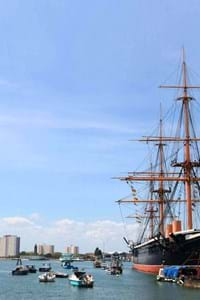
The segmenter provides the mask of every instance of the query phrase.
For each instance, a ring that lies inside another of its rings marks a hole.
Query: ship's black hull
[[[175,236],[169,239],[157,239],[150,241],[152,242],[142,244],[133,248],[132,250],[133,260],[134,265],[133,266],[135,269],[146,272],[157,273],[160,267],[164,265],[199,265],[200,261],[200,234],[195,234],[189,238],[184,235]]]

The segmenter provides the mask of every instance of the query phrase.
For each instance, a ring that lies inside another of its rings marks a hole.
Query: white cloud
[[[33,223],[27,218],[21,217],[17,217],[17,216],[15,217],[11,217],[3,218],[2,221],[3,222],[8,225],[13,226],[22,226],[33,225]]]
[[[140,131],[145,125],[141,122],[138,124],[133,126],[133,124],[129,127],[127,123],[122,126],[122,124],[117,123],[113,120],[109,122],[109,121],[96,120],[94,115],[92,119],[91,116],[81,115],[83,116],[76,115],[72,117],[67,116],[64,118],[61,117],[49,112],[48,113],[44,112],[34,111],[24,111],[26,112],[10,113],[0,113],[0,124],[6,126],[22,127],[26,129],[29,128],[57,129],[79,129],[84,130],[91,129],[113,131],[111,132],[134,134],[134,128],[140,128]],[[135,130],[135,134],[139,129]]]
[[[123,223],[105,220],[90,222],[83,222],[67,219],[57,220],[53,222],[49,222],[44,225],[41,222],[42,218],[33,218],[38,215],[34,213],[29,217],[8,217],[0,219],[1,224],[0,235],[9,234],[15,234],[21,237],[21,250],[32,250],[35,243],[45,243],[54,244],[56,251],[64,251],[67,245],[73,244],[79,246],[81,252],[94,251],[95,247],[99,247],[106,251],[129,251],[123,240],[124,232],[124,225]],[[138,228],[136,225],[130,224],[125,228],[129,236],[133,238]]]
[[[74,221],[69,219],[64,219],[60,220],[54,223],[57,225],[57,226],[62,228],[66,227],[70,225],[73,225],[74,223]]]

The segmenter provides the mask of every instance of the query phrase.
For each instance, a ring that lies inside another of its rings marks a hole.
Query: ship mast
[[[158,211],[159,210],[154,207],[155,203],[154,202],[154,206],[151,200],[149,203],[151,205],[149,205],[150,207],[145,209],[145,212],[148,213],[149,213],[150,225],[150,235],[149,237],[150,239],[153,238],[154,232],[154,219],[155,219],[159,217],[160,219],[160,212],[158,216],[155,215]],[[154,187],[154,182],[150,182],[150,199],[153,199]],[[151,166],[151,172],[153,172],[152,169],[152,163]]]
[[[160,229],[161,234],[164,234],[164,196],[163,181],[160,181],[159,185],[159,189],[158,193],[160,201],[159,205],[160,209]],[[164,145],[162,141],[162,135],[163,137],[162,128],[162,117],[161,115],[160,122],[160,142],[158,146],[159,147],[160,163],[160,176],[163,177],[164,175],[163,164],[164,158],[163,147]]]
[[[185,189],[187,205],[187,213],[188,211],[187,220],[187,227],[188,229],[192,229],[193,225],[192,218],[192,209],[191,188],[191,179],[190,181],[191,173],[191,165],[190,148],[190,144],[189,140],[190,138],[189,117],[189,105],[190,97],[188,96],[187,87],[187,80],[186,65],[184,51],[183,52],[183,79],[184,87],[183,100],[184,113],[185,119],[184,117],[185,123],[184,121],[185,129],[185,136],[186,140],[185,145],[185,161],[184,170],[186,179],[187,179],[185,183]]]
[[[182,166],[184,170],[185,184],[185,191],[187,210],[187,228],[188,230],[193,228],[192,211],[192,197],[191,186],[192,180],[191,182],[192,173],[191,175],[192,167],[190,148],[191,139],[190,132],[189,110],[189,104],[192,99],[193,101],[193,99],[188,93],[188,89],[199,88],[200,88],[200,86],[189,86],[187,80],[187,68],[185,58],[185,52],[183,48],[182,74],[182,85],[178,86],[159,86],[162,88],[168,88],[183,89],[183,95],[176,100],[181,100],[183,105],[184,119],[184,139],[185,137],[184,146],[184,162],[180,164],[174,164],[174,166]]]
[[[183,48],[182,73],[182,83],[179,85],[159,86],[162,88],[179,89],[183,90],[182,96],[176,99],[182,101],[183,111],[183,125],[184,133],[183,137],[164,137],[162,130],[162,118],[160,118],[160,129],[159,136],[155,137],[145,137],[139,140],[141,141],[150,142],[157,142],[159,154],[159,161],[160,169],[156,172],[128,172],[128,176],[115,178],[128,182],[141,182],[139,181],[160,182],[158,188],[152,191],[157,194],[159,199],[153,199],[152,194],[150,199],[137,199],[118,201],[119,203],[123,202],[142,203],[151,203],[150,210],[150,219],[154,219],[151,212],[153,203],[157,203],[159,206],[159,230],[161,234],[164,234],[164,214],[166,198],[165,200],[165,194],[171,191],[164,188],[164,182],[175,182],[184,183],[185,191],[185,199],[179,200],[170,199],[170,202],[182,202],[186,203],[187,213],[187,229],[189,230],[193,228],[192,211],[192,203],[200,202],[200,199],[192,199],[192,193],[191,184],[200,182],[200,178],[193,175],[193,167],[200,167],[200,161],[191,161],[191,155],[190,151],[191,143],[200,141],[200,138],[192,137],[190,133],[190,109],[189,107],[190,101],[194,99],[188,94],[188,89],[200,88],[200,86],[193,86],[188,84],[187,77],[187,68],[185,60],[185,54]],[[184,146],[184,162],[177,162],[170,164],[174,167],[178,167],[182,168],[183,172],[177,172],[179,173],[164,171],[164,142],[183,142]],[[154,231],[152,227],[150,231]]]

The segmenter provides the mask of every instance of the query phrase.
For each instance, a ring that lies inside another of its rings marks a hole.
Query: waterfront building
[[[13,235],[6,235],[2,237],[0,237],[0,257],[11,257],[18,256],[20,252],[20,237]]]
[[[76,256],[77,255],[79,254],[79,247],[77,246],[69,245],[71,246],[67,246],[66,251],[68,254],[72,254]]]
[[[52,254],[53,256],[54,252],[54,245],[53,245],[41,244],[43,245],[38,245],[37,250],[38,254],[41,255]]]
[[[34,247],[34,255],[37,255],[37,244],[35,244]]]

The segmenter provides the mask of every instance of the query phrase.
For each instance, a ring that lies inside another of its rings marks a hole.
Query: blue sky
[[[145,0],[100,0],[18,0],[0,1],[0,7],[0,181],[0,193],[1,205],[0,218],[4,224],[0,230],[0,234],[17,233],[22,237],[22,248],[31,249],[35,242],[54,243],[61,252],[67,244],[78,244],[83,252],[92,250],[103,243],[106,250],[127,249],[122,240],[123,234],[123,224],[115,201],[131,192],[126,185],[110,178],[132,170],[138,166],[144,152],[143,146],[127,141],[148,133],[157,123],[160,102],[166,107],[171,105],[169,94],[156,88],[176,69],[180,61],[181,47],[185,47],[189,64],[198,72],[200,68],[199,45],[200,8],[199,1]],[[129,223],[130,235],[133,227]],[[73,237],[68,233],[73,230]],[[112,243],[107,241],[113,237]],[[83,236],[80,240],[80,231]]]

